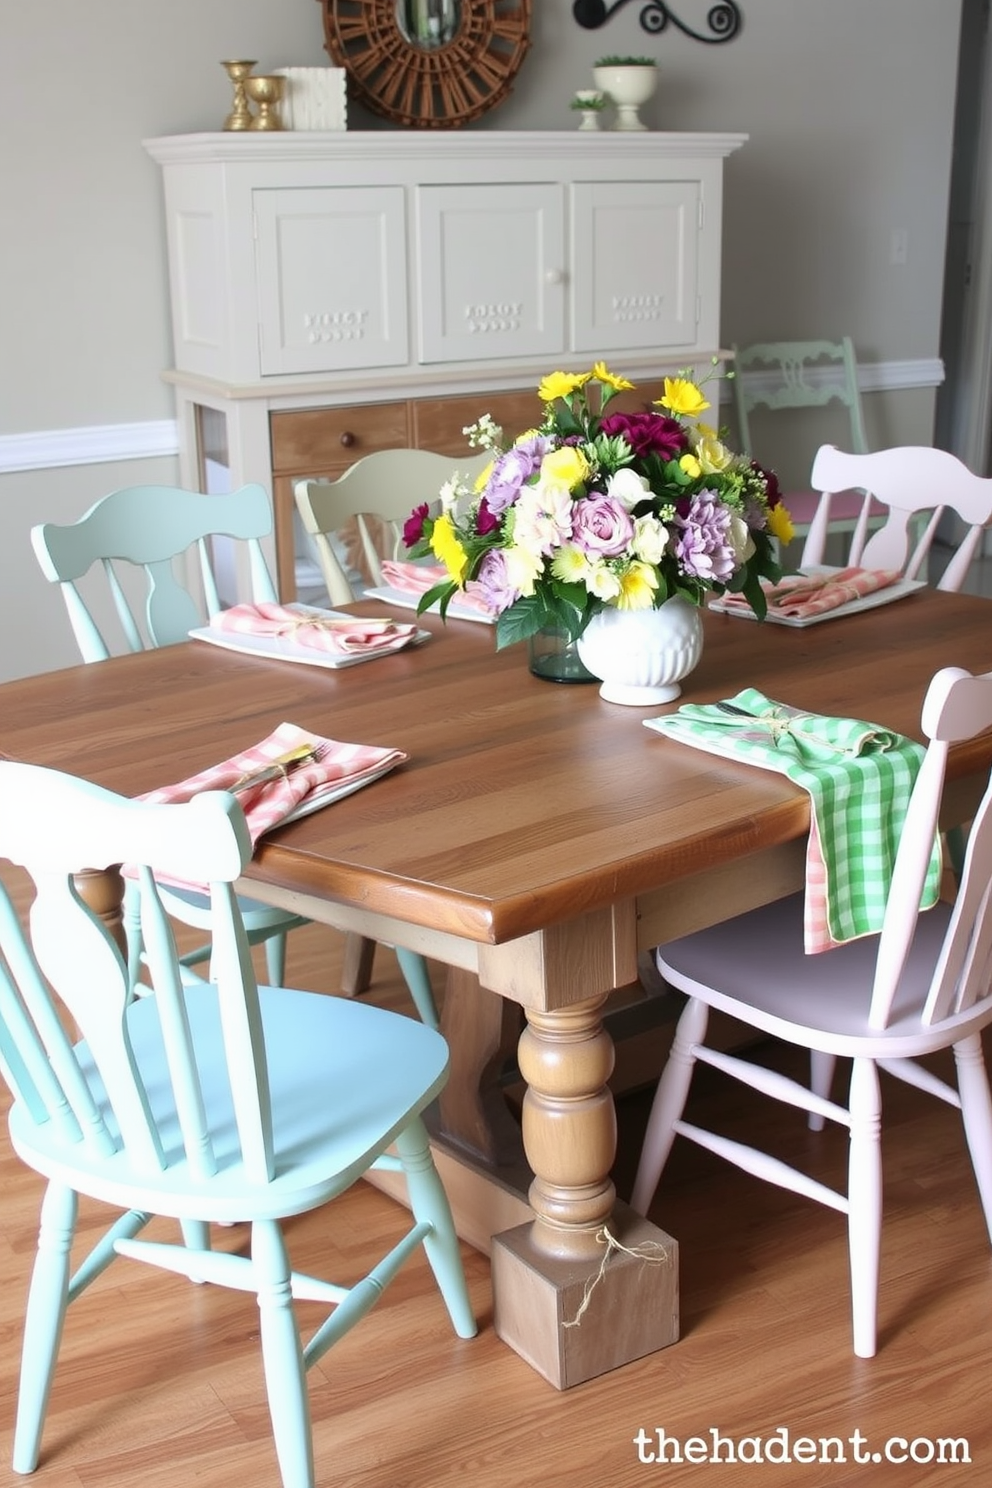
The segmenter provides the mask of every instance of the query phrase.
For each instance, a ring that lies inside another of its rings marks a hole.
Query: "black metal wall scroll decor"
[[[697,31],[675,14],[671,6],[661,0],[640,0],[643,5],[639,18],[642,29],[651,34],[660,34],[671,24],[686,35],[698,41],[713,44],[730,41],[740,32],[743,22],[741,7],[732,0],[719,0],[708,9],[706,20],[709,32]],[[573,17],[579,25],[586,29],[599,29],[626,4],[629,0],[573,0]]]

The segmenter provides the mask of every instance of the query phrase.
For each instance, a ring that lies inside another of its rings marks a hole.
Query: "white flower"
[[[755,543],[745,520],[735,512],[731,512],[727,535],[728,541],[732,549],[738,566],[746,562],[755,552]]]
[[[533,596],[536,579],[541,575],[543,566],[541,556],[519,545],[515,545],[505,550],[504,557],[506,573],[510,585],[518,590],[522,596]]]
[[[648,481],[629,467],[624,467],[609,476],[606,494],[619,503],[629,512],[645,495],[650,489]]]
[[[651,513],[634,519],[634,536],[631,547],[634,556],[646,563],[656,565],[660,563],[668,543],[669,535],[667,528]]]
[[[536,554],[550,554],[570,537],[572,532],[572,499],[567,489],[541,484],[523,488],[514,508],[513,538],[515,543]]]
[[[616,598],[621,593],[621,585],[619,579],[605,561],[592,562],[585,577],[586,586],[589,592],[597,598],[607,602]]]

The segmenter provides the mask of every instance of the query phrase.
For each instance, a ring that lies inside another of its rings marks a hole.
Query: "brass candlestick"
[[[252,130],[281,130],[283,126],[278,111],[278,106],[283,95],[285,78],[281,76],[252,76],[245,81],[245,88],[251,100],[258,105],[258,113],[251,121],[248,127]]]
[[[231,80],[234,88],[233,105],[223,124],[224,131],[240,131],[252,127],[253,118],[248,103],[245,90],[245,82],[257,62],[245,60],[229,60],[221,63]]]

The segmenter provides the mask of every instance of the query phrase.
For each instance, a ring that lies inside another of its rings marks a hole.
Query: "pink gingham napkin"
[[[851,567],[824,574],[791,575],[770,586],[763,586],[769,610],[793,618],[804,618],[824,613],[896,583],[902,576],[901,570],[872,570]],[[751,608],[744,596],[727,594],[721,599],[724,608]]]
[[[211,628],[225,633],[289,639],[299,646],[334,655],[348,656],[397,650],[408,645],[416,634],[416,625],[396,622],[387,617],[374,619],[300,611],[273,603],[241,604],[223,611],[211,620]]]
[[[402,593],[423,595],[438,584],[450,579],[449,571],[441,564],[434,565],[386,560],[381,565],[383,583]],[[458,606],[478,610],[480,614],[491,615],[493,610],[478,597],[470,591],[460,591],[456,597]]]
[[[321,759],[291,766],[284,777],[238,793],[254,847],[260,837],[295,814],[301,814],[307,803],[325,797],[328,802],[372,780],[410,758],[401,750],[334,741],[284,721],[269,736],[243,751],[184,780],[146,793],[138,799],[154,803],[183,802],[204,791],[229,789],[242,775],[268,765],[283,755],[306,744],[326,746]]]

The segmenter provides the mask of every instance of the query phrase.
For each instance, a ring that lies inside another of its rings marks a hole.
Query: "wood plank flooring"
[[[987,1400],[992,1350],[992,1261],[956,1112],[887,1081],[885,1119],[886,1194],[880,1352],[875,1361],[856,1360],[850,1350],[844,1219],[759,1183],[682,1144],[676,1152],[651,1216],[681,1244],[682,1339],[671,1348],[567,1392],[559,1394],[494,1337],[487,1260],[466,1248],[464,1261],[482,1332],[468,1343],[454,1338],[422,1258],[410,1264],[373,1313],[310,1373],[318,1480],[326,1488],[616,1488],[723,1488],[730,1484],[877,1485],[968,1485],[987,1480],[992,1462],[992,1415]],[[36,1483],[42,1488],[252,1488],[278,1483],[261,1374],[256,1311],[251,1297],[186,1282],[121,1260],[70,1310]],[[0,1486],[17,1481],[8,1466],[26,1281],[32,1257],[41,1184],[10,1152],[5,1130],[0,1138]],[[344,1281],[359,1273],[365,1246],[399,1233],[403,1219],[392,1201],[362,1182],[328,1210],[291,1222],[287,1232],[296,1263]],[[840,1174],[846,1157],[844,1133],[811,1134],[756,1097],[724,1096],[715,1075],[704,1074],[694,1099],[734,1129],[763,1141],[774,1129],[783,1157],[803,1156],[821,1178]],[[292,936],[288,981],[330,992],[337,988],[342,940],[320,926]],[[742,1439],[782,1432],[795,1436],[841,1438],[846,1460],[770,1467]],[[642,1427],[650,1439],[643,1455],[657,1451],[656,1431],[678,1440],[718,1435],[751,1461],[640,1461],[633,1439]],[[862,1453],[882,1452],[887,1438],[907,1438],[919,1460],[940,1437],[967,1437],[972,1463],[856,1463],[850,1440],[859,1431]],[[621,1101],[617,1188],[626,1195],[635,1163],[646,1098],[634,1095]],[[393,956],[379,949],[373,996],[388,1005],[407,1007]],[[217,1231],[217,1244],[237,1247],[245,1236],[235,1229]],[[789,1063],[781,1048],[768,1045],[768,1058]],[[95,1227],[96,1209],[84,1207],[84,1226]],[[300,1308],[305,1325],[316,1309]]]

